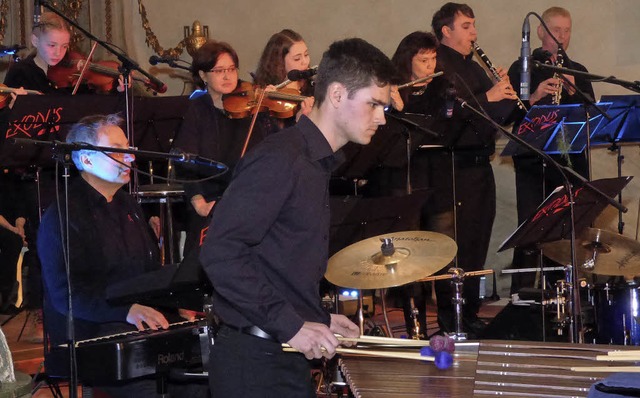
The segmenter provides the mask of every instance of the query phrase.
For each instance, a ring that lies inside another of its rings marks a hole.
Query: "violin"
[[[289,118],[295,115],[301,102],[305,100],[307,97],[300,95],[299,91],[294,89],[282,89],[275,91],[268,91],[264,93],[264,97],[259,107],[258,101],[264,89],[254,87],[250,82],[243,82],[231,93],[223,95],[222,99],[224,108],[230,118],[244,118],[260,112],[264,112],[268,111],[270,115],[276,118]]]
[[[61,62],[54,66],[49,66],[47,74],[48,78],[55,83],[58,88],[74,87],[77,82],[80,72],[78,65],[79,62],[89,62],[84,75],[82,83],[86,83],[90,88],[98,92],[103,93],[110,92],[113,87],[114,81],[122,74],[118,69],[120,65],[117,61],[88,61],[82,54],[75,52],[69,52]],[[133,80],[139,81],[149,87],[151,84],[147,79],[143,79],[133,76]]]
[[[10,103],[11,99],[11,94],[14,93],[19,94],[38,95],[42,95],[42,93],[38,91],[34,90],[30,90],[14,88],[9,87],[3,84],[0,84],[0,109],[2,109]]]

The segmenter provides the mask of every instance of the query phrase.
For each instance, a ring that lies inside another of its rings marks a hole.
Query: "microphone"
[[[168,89],[165,83],[164,83],[152,75],[149,75],[149,82],[152,87],[152,89],[159,93],[165,93]]]
[[[457,92],[454,86],[450,85],[445,92],[445,101],[444,105],[443,116],[448,119],[452,118],[454,110],[455,101],[457,96]]]
[[[522,32],[521,61],[520,85],[519,94],[519,98],[522,100],[528,100],[530,97],[530,81],[531,77],[530,64],[531,51],[530,46],[530,31],[529,16],[527,15],[523,23]]]
[[[318,66],[317,65],[313,67],[305,70],[300,70],[294,69],[288,72],[287,77],[288,80],[292,81],[296,81],[305,79],[309,79],[317,73]]]
[[[33,21],[34,25],[38,24],[40,21],[43,7],[40,0],[34,0],[34,8]]]
[[[12,55],[16,53],[20,50],[25,48],[27,47],[21,45],[15,44],[16,45],[6,46],[0,45],[0,54],[7,54]]]
[[[153,65],[157,65],[158,63],[162,63],[173,64],[175,61],[175,59],[171,57],[161,57],[154,55],[152,55],[149,59],[149,64]]]

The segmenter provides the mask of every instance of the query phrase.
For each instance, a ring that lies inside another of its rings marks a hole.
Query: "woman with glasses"
[[[232,170],[240,157],[250,128],[251,118],[236,119],[227,117],[223,104],[223,96],[234,91],[241,83],[238,77],[239,62],[237,53],[227,42],[208,41],[193,56],[192,73],[195,84],[207,93],[192,100],[181,127],[173,143],[174,149],[222,162]],[[187,237],[184,250],[184,256],[200,246],[205,235],[209,216],[217,200],[221,196],[231,177],[230,171],[224,176],[206,181],[189,183],[184,186],[186,201],[188,202]],[[218,171],[206,166],[180,165],[176,169],[180,178],[191,179],[201,179],[212,176]],[[252,132],[248,145],[249,149],[264,138],[259,123]]]

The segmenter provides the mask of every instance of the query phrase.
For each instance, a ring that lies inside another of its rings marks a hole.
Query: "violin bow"
[[[240,155],[241,159],[244,155],[248,147],[252,134],[259,111],[260,108],[266,93],[264,89],[263,89],[260,94],[259,99],[257,103],[254,108],[256,109],[256,111],[253,116],[242,151]]]
[[[94,42],[92,46],[91,50],[87,58],[79,75],[79,77],[72,92],[72,96],[76,94],[80,84],[81,84],[83,77],[91,61],[94,52],[96,48],[98,43]]]

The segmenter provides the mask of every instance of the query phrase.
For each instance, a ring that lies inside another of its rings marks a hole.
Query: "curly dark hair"
[[[262,86],[278,84],[285,80],[287,76],[285,68],[284,59],[289,52],[291,47],[294,43],[304,41],[301,35],[290,29],[285,29],[271,36],[263,51],[258,64],[254,79],[254,83]]]
[[[199,71],[208,72],[213,68],[222,54],[229,54],[234,62],[236,67],[239,68],[239,61],[237,53],[231,46],[231,45],[225,42],[210,40],[200,47],[193,56],[191,70],[192,76],[195,84],[200,88],[205,88],[204,82],[199,75]]]

